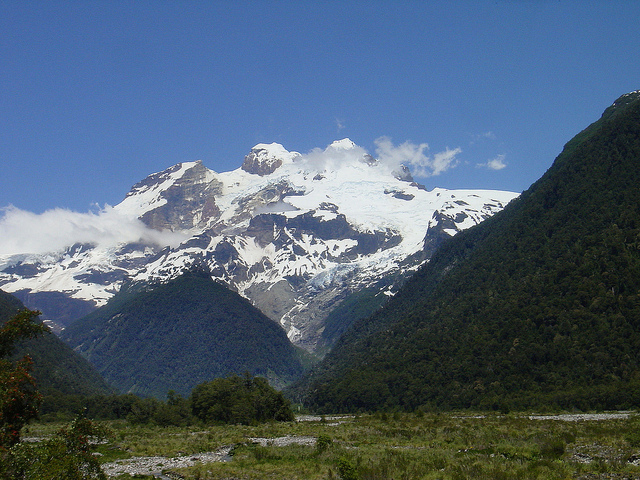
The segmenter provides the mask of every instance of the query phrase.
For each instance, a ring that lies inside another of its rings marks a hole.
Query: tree
[[[31,419],[36,418],[42,398],[36,388],[35,381],[31,374],[32,360],[28,355],[14,362],[11,358],[18,342],[32,338],[50,331],[45,325],[35,320],[41,312],[24,309],[20,311],[0,328],[0,479],[50,480],[62,478],[70,480],[83,480],[87,479],[106,480],[106,476],[102,471],[98,462],[91,452],[91,441],[104,439],[107,434],[105,430],[84,417],[79,417],[68,427],[62,429],[52,438],[40,444],[19,443],[21,428]]]
[[[209,423],[253,424],[261,422],[274,421],[290,421],[294,419],[289,403],[281,393],[272,388],[264,378],[254,377],[246,374],[242,377],[235,375],[224,378],[220,378],[196,386],[192,392],[191,399],[191,405],[194,416],[203,421]]]
[[[0,454],[19,442],[21,428],[30,420],[37,417],[38,409],[42,399],[36,388],[34,379],[31,375],[32,361],[28,354],[14,363],[10,358],[14,351],[17,342],[24,339],[33,338],[48,331],[46,325],[33,321],[41,312],[26,309],[19,312],[0,328]]]

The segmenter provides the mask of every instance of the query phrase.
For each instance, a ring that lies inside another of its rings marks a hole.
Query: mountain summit
[[[79,302],[90,302],[92,307],[103,305],[124,283],[153,282],[174,278],[194,263],[205,263],[214,277],[245,297],[276,322],[280,322],[293,342],[313,352],[323,331],[325,317],[350,294],[368,286],[379,292],[392,293],[395,283],[427,260],[440,242],[502,210],[517,194],[503,191],[427,189],[413,181],[407,168],[379,161],[347,138],[304,155],[288,151],[280,144],[257,144],[247,155],[239,169],[218,174],[198,162],[184,162],[153,175],[136,184],[114,211],[124,218],[138,219],[157,233],[171,234],[172,242],[158,245],[147,242],[130,243],[107,247],[83,244],[45,255],[18,256],[0,259],[0,287],[21,297],[26,304],[41,309],[47,319],[69,323],[74,315],[64,314],[72,307],[81,311]]]
[[[246,157],[241,168],[246,172],[262,176],[268,175],[272,173],[285,162],[289,163],[301,155],[296,152],[289,152],[281,145],[276,142],[271,144],[257,144]]]

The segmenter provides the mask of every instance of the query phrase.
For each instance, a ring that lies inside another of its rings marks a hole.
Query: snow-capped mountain
[[[390,292],[393,282],[426,261],[441,241],[501,210],[517,194],[503,191],[434,189],[430,191],[413,181],[408,169],[382,163],[348,139],[334,142],[324,150],[302,155],[275,143],[255,145],[239,169],[217,174],[198,161],[182,163],[150,176],[134,186],[122,202],[112,208],[124,218],[138,219],[152,229],[182,235],[179,245],[155,245],[150,242],[124,243],[109,246],[80,244],[44,255],[25,255],[0,258],[0,289],[18,294],[29,306],[40,308],[48,318],[60,322],[75,320],[64,316],[70,304],[60,305],[60,297],[102,305],[126,282],[150,282],[175,277],[193,263],[207,264],[212,276],[251,300],[258,308],[285,328],[291,341],[313,351],[327,314],[350,292],[373,284]]]

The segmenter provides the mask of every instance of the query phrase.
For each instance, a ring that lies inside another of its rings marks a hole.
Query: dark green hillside
[[[365,288],[365,289],[351,293],[335,308],[331,311],[324,321],[325,327],[319,340],[315,353],[317,356],[321,357],[329,351],[344,332],[350,327],[353,322],[367,317],[371,315],[387,301],[388,297],[376,288]]]
[[[517,408],[549,406],[568,408],[620,408],[640,405],[640,195],[640,93],[623,96],[596,122],[569,142],[548,172],[502,212],[445,243],[426,266],[419,271],[387,306],[369,319],[355,323],[311,377],[295,391],[317,409],[328,411],[391,408],[413,409],[421,406],[447,408]]]
[[[300,376],[302,370],[299,351],[290,343],[283,329],[250,304],[247,300],[212,280],[207,272],[191,271],[165,284],[161,284],[148,291],[119,294],[105,306],[93,312],[66,329],[63,334],[65,340],[88,359],[108,381],[122,392],[164,398],[170,389],[186,396],[197,384],[230,374],[247,372],[266,377],[273,383],[280,386]]]
[[[19,345],[14,357],[21,358],[28,353],[34,361],[33,375],[36,380],[39,391],[45,396],[45,404],[51,396],[69,395],[92,395],[109,393],[111,390],[106,383],[89,363],[53,334],[49,333],[27,341]],[[0,289],[0,323],[4,323],[24,307],[18,299]]]

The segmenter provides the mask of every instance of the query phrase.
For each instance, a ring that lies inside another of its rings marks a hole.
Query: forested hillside
[[[198,384],[234,373],[248,373],[265,377],[275,384],[281,386],[299,377],[302,372],[302,352],[290,343],[283,329],[236,293],[212,280],[209,272],[194,269],[173,280],[141,291],[125,290],[115,297],[105,306],[93,312],[69,327],[63,333],[63,338],[90,361],[106,379],[123,393],[132,393],[164,399],[170,389],[185,396]]]
[[[34,363],[33,368],[33,375],[36,380],[38,390],[45,396],[45,403],[49,402],[54,398],[67,395],[92,395],[109,393],[111,389],[90,364],[52,333],[47,333],[34,339],[22,342],[18,347],[14,355],[15,358],[21,358],[25,355],[30,355]],[[20,310],[24,309],[24,305],[16,298],[0,289],[0,325],[12,317]]]
[[[370,318],[356,322],[322,363],[292,394],[321,411],[350,411],[401,408],[517,408],[549,406],[567,408],[621,408],[639,405],[640,369],[640,93],[623,95],[601,118],[569,142],[547,173],[502,212],[448,241],[383,309]]]

